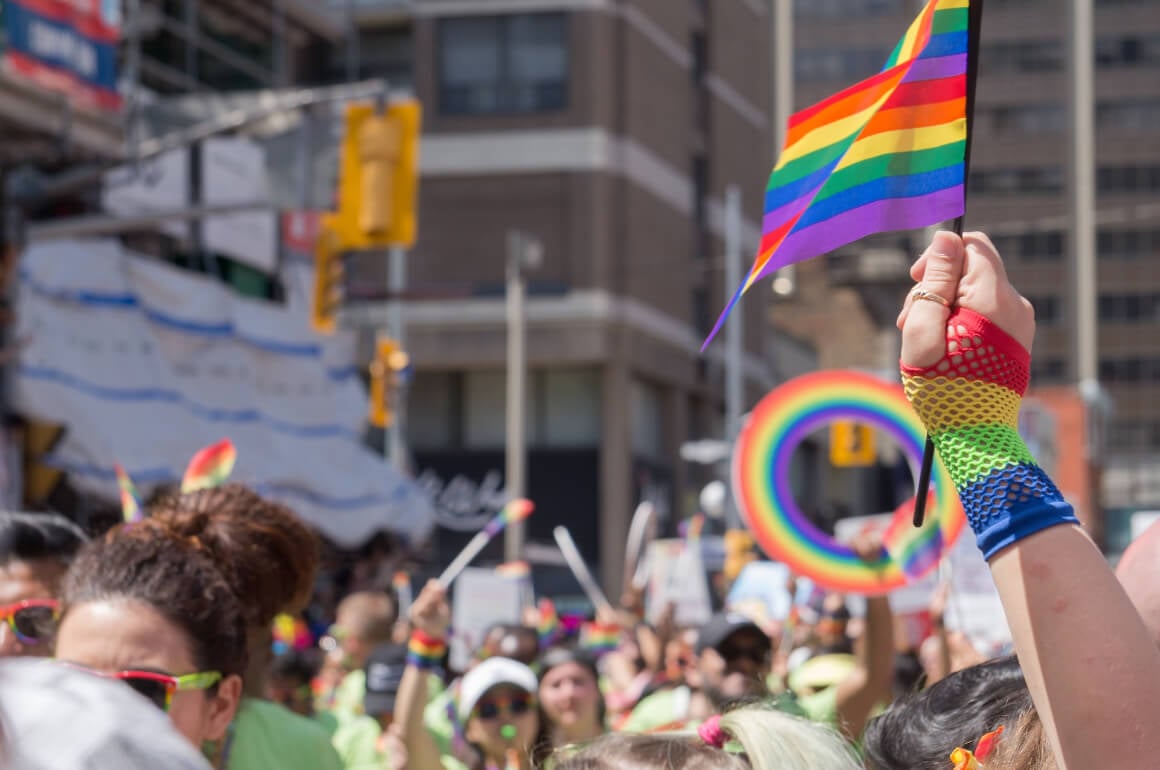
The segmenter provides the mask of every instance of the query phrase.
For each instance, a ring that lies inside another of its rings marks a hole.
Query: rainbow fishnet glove
[[[1078,522],[1072,508],[1031,455],[1018,432],[1018,409],[1029,382],[1030,354],[1016,340],[981,315],[965,309],[955,309],[948,322],[947,355],[928,369],[902,366],[904,388],[909,401],[923,421],[956,487],[979,547],[986,559],[1015,542],[1054,525]]]

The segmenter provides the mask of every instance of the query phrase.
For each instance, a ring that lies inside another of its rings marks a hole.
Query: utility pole
[[[772,135],[774,139],[773,160],[775,164],[784,147],[789,121],[794,109],[794,70],[795,62],[793,0],[772,0],[771,27],[772,50],[771,73],[773,115],[772,120]],[[773,284],[774,294],[779,297],[793,292],[796,269],[794,265],[789,265],[776,272]]]
[[[1094,35],[1093,0],[1070,0],[1069,47],[1069,133],[1071,156],[1069,180],[1071,293],[1074,303],[1074,374],[1087,414],[1087,444],[1085,448],[1091,482],[1089,489],[1090,508],[1085,523],[1094,541],[1103,547],[1103,526],[1100,499],[1100,466],[1102,462],[1102,422],[1104,405],[1098,378],[1098,327],[1097,304],[1099,288],[1096,260],[1095,192]]]
[[[402,349],[406,349],[404,316],[402,299],[407,283],[407,251],[402,247],[396,246],[389,249],[388,280],[388,292],[392,299],[389,306],[388,333]],[[388,461],[397,469],[405,472],[409,465],[406,448],[406,413],[407,384],[401,372],[395,383],[393,397],[394,421],[388,431],[384,444],[384,448]]]
[[[505,490],[509,500],[526,497],[526,384],[527,376],[526,343],[526,285],[525,272],[538,267],[542,259],[542,247],[539,241],[527,234],[517,230],[510,230],[507,237],[507,274],[506,297],[507,325],[506,420],[506,457]],[[505,530],[505,561],[519,561],[522,557],[525,541],[525,523],[520,521],[510,523]]]
[[[744,313],[738,308],[726,319],[725,337],[726,440],[731,446],[739,434],[743,409],[743,353]],[[743,280],[743,257],[741,231],[742,224],[741,195],[739,186],[731,185],[726,189],[724,218],[725,272],[725,303],[729,302]],[[727,510],[727,522],[730,527],[740,526],[740,522],[735,502],[731,500]]]

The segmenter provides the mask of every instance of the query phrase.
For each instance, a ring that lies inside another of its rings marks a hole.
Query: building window
[[[1126,194],[1139,193],[1160,193],[1160,165],[1142,166],[1108,166],[1100,167],[1098,171],[1098,189],[1100,193]]]
[[[1067,364],[1064,358],[1058,357],[1041,357],[1032,359],[1031,372],[1031,380],[1034,385],[1056,384],[1065,381],[1067,374]]]
[[[1153,324],[1160,320],[1160,293],[1124,293],[1120,294],[1101,294],[1098,303],[1099,316],[1101,321],[1117,323],[1140,323]]]
[[[1041,194],[1062,192],[1065,184],[1065,174],[1062,166],[1010,168],[980,170],[970,173],[969,187],[970,193],[999,195],[1008,194]]]
[[[795,0],[794,5],[795,15],[799,17],[841,18],[846,17],[864,17],[900,14],[908,10],[906,0]]]
[[[659,387],[634,379],[630,387],[630,417],[632,433],[632,448],[635,456],[647,459],[659,459],[664,456],[663,395]]]
[[[1100,360],[1100,379],[1110,383],[1153,383],[1160,379],[1160,358],[1126,357],[1122,358],[1106,358]]]
[[[1154,133],[1156,125],[1160,123],[1160,100],[1154,99],[1103,102],[1097,105],[1096,114],[1096,125],[1098,130],[1103,130]]]
[[[1151,258],[1160,252],[1160,229],[1129,229],[1123,230],[1101,229],[1097,236],[1097,251],[1100,259],[1117,259],[1130,260]]]
[[[1027,104],[1023,105],[1009,105],[980,109],[978,113],[980,126],[988,126],[995,134],[1040,136],[1047,134],[1062,134],[1066,128],[1066,111],[1062,105],[1044,104]]]
[[[540,386],[537,398],[540,407],[536,426],[534,445],[553,448],[586,448],[599,446],[602,429],[601,371],[595,368],[563,368],[538,371]]]
[[[801,82],[844,82],[861,80],[880,71],[892,52],[885,48],[855,49],[836,49],[818,49],[799,51],[795,56],[795,78]]]
[[[1046,295],[1034,296],[1030,295],[1026,297],[1034,307],[1036,322],[1041,325],[1052,325],[1060,323],[1063,319],[1062,304],[1060,297],[1053,295]]]
[[[1060,262],[1064,254],[1064,233],[1060,231],[1043,231],[1015,235],[995,236],[992,241],[1001,255],[1005,258],[1013,260],[1017,259],[1023,262]]]
[[[991,75],[1007,73],[1025,73],[1059,71],[1063,68],[1064,60],[1063,43],[1059,40],[1031,40],[1015,42],[1003,42],[983,45],[980,54],[980,67],[982,75]]]
[[[416,374],[407,392],[406,430],[408,439],[414,448],[421,450],[454,448],[459,446],[459,430],[461,418],[462,378],[457,372],[422,372]]]
[[[1098,39],[1095,44],[1096,60],[1098,66],[1106,68],[1160,65],[1160,35],[1141,36],[1130,36]]]
[[[445,114],[537,113],[564,109],[567,105],[569,64],[567,15],[560,13],[442,19],[439,23],[439,109]]]

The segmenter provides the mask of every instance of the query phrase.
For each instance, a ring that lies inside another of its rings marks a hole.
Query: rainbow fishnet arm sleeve
[[[929,369],[902,366],[904,387],[909,400],[924,423],[958,491],[969,522],[985,559],[1019,540],[1051,526],[1078,522],[1071,507],[1044,471],[1035,462],[1018,432],[1019,408],[1029,380],[1030,355],[1016,340],[981,315],[965,309],[956,309],[948,320],[948,355]]]

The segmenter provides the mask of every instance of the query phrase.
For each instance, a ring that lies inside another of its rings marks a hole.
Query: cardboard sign
[[[520,581],[495,573],[494,569],[466,568],[455,581],[452,605],[452,633],[450,641],[450,666],[457,671],[465,671],[489,627],[499,623],[520,623],[524,591]]]
[[[656,622],[667,605],[671,603],[675,605],[675,623],[679,626],[689,626],[700,625],[708,621],[712,614],[707,578],[701,552],[699,547],[688,548],[683,540],[676,539],[654,540],[649,549],[650,574],[646,598],[648,615],[651,622]]]

